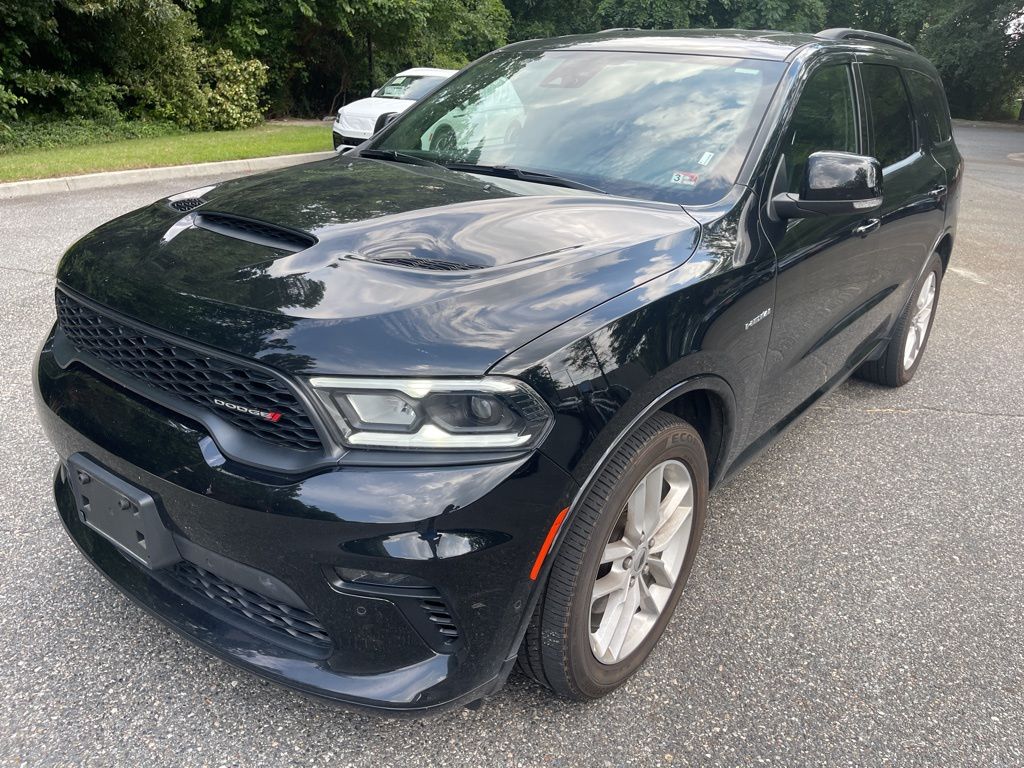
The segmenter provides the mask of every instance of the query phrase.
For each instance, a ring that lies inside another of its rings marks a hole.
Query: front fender
[[[683,263],[583,313],[511,353],[490,370],[527,379],[549,402],[556,416],[556,424],[542,450],[583,484],[609,447],[628,429],[637,415],[647,412],[679,384],[707,376],[704,382],[717,381],[728,395],[718,400],[729,402],[730,437],[726,448],[716,456],[716,477],[721,477],[745,444],[765,364],[775,299],[775,257],[756,224],[756,196],[748,192],[739,196],[702,227],[701,240],[691,257]]]
[[[507,359],[493,371],[523,377],[550,402],[557,423],[541,449],[583,485],[610,448],[642,418],[687,391],[704,389],[714,393],[722,405],[728,430],[716,460],[716,478],[721,476],[743,446],[757,397],[769,338],[774,297],[774,263],[756,262],[701,277],[680,287],[675,284],[701,265],[691,262],[655,282],[632,291],[588,313],[613,316],[594,330],[585,329],[595,318],[585,315],[555,330],[557,335],[576,338],[547,353],[540,361],[524,365],[528,347]],[[664,293],[655,299],[653,290]],[[546,339],[534,343],[543,347]]]

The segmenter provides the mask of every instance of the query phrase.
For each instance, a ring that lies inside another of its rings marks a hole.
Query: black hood
[[[221,184],[205,193],[196,209],[182,213],[163,200],[104,225],[74,245],[57,271],[59,282],[102,304],[153,326],[300,373],[368,374],[480,374],[515,349],[565,321],[684,262],[695,249],[699,226],[679,207],[629,200],[423,167],[341,157]]]

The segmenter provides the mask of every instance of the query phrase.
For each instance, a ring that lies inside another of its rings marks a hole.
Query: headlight
[[[552,421],[552,414],[543,400],[526,384],[515,379],[500,377],[473,379],[370,379],[314,376],[310,383],[337,423],[347,444],[354,447],[417,450],[464,450],[469,449],[502,450],[532,448],[543,439]]]

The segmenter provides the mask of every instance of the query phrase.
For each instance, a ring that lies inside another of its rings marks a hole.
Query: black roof
[[[592,34],[568,36],[528,41],[509,47],[575,50],[595,50],[712,55],[781,61],[786,60],[798,49],[812,44],[823,48],[855,45],[859,47],[883,45],[894,53],[898,49],[882,40],[851,39],[845,40],[808,34],[761,30],[716,29],[657,30],[616,29]]]

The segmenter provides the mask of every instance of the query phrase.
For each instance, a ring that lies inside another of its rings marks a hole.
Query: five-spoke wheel
[[[904,357],[903,364],[905,369],[910,369],[916,361],[918,356],[924,345],[930,327],[935,304],[936,293],[938,282],[936,273],[930,271],[916,297],[904,347]]]
[[[672,459],[658,464],[649,471],[631,493],[603,553],[601,564],[591,595],[590,645],[597,659],[606,664],[617,663],[633,652],[650,632],[669,601],[685,558],[693,520],[694,498],[693,480],[689,470],[678,460]]]
[[[864,363],[857,371],[859,377],[885,386],[898,387],[908,383],[912,378],[921,362],[924,350],[928,341],[942,284],[943,268],[942,260],[938,253],[933,253],[924,271],[911,292],[909,300],[891,332],[889,343],[875,358]]]
[[[524,640],[519,659],[522,671],[564,696],[580,699],[602,696],[622,684],[640,667],[664,632],[692,568],[705,518],[708,486],[708,464],[703,442],[693,426],[668,413],[658,412],[633,430],[609,457],[566,522],[566,534],[551,567],[543,593]]]

